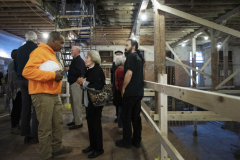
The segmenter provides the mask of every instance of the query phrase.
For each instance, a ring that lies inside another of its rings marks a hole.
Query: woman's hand
[[[77,83],[81,85],[86,81],[86,78],[84,78],[84,79],[79,77],[77,80]]]
[[[122,99],[124,94],[125,93],[125,89],[123,87],[121,93]]]

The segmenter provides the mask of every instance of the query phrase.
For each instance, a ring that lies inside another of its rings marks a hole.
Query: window
[[[201,51],[197,51],[196,54],[196,63],[203,63],[203,56]],[[190,63],[192,63],[192,51],[190,51]]]

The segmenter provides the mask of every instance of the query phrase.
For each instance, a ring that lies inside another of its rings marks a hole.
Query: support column
[[[196,37],[192,38],[192,67],[195,68],[196,68],[196,38],[194,38]],[[196,71],[193,71],[192,69],[192,76],[195,81],[196,81]],[[192,79],[192,82],[193,86],[191,87],[196,88],[196,85]]]
[[[155,9],[154,12],[155,12],[154,17],[154,77],[156,82],[161,83],[167,83],[166,68],[166,52],[165,31],[165,12],[158,10]],[[162,93],[155,92],[155,110],[156,114],[159,113],[159,127],[163,134],[167,137],[168,128],[167,117],[167,95],[166,95]],[[168,156],[166,151],[162,145],[161,146],[161,153],[160,151],[161,156],[161,160],[167,160]]]
[[[212,84],[211,84],[213,92],[215,90],[216,90],[215,88],[218,84],[218,56],[217,43],[217,39],[218,38],[214,37],[213,28],[211,31],[211,73],[212,77],[211,75]]]
[[[192,38],[192,67],[195,68],[196,68],[196,38],[194,38],[196,37]],[[194,130],[193,135],[196,136],[197,136],[197,121],[192,122],[194,123]],[[195,79],[196,82],[196,71],[193,71],[192,69],[192,75],[193,79]],[[196,88],[196,85],[193,81],[192,79],[192,88]],[[197,109],[197,108],[198,107],[194,106],[194,111],[198,110]]]
[[[223,66],[224,74],[224,78],[225,80],[228,76],[228,42],[226,42],[223,46]],[[224,86],[228,86],[228,82],[224,84],[226,85]]]
[[[196,136],[197,136],[197,121],[194,121],[194,130],[193,135]],[[197,111],[197,106],[194,106],[194,111]]]

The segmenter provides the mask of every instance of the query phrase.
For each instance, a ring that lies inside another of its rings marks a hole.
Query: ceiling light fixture
[[[182,47],[185,47],[187,45],[184,43],[183,42]]]
[[[206,37],[204,37],[205,40],[209,40],[208,39],[207,35]]]
[[[43,37],[45,38],[48,38],[48,33],[43,33]]]
[[[141,18],[144,22],[147,18],[146,14],[142,14],[141,17]]]

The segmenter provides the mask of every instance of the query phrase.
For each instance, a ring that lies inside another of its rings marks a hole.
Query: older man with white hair
[[[21,136],[25,136],[24,143],[38,143],[38,121],[36,117],[36,112],[34,106],[33,108],[32,125],[32,129],[30,125],[31,117],[31,111],[32,101],[28,91],[28,80],[22,76],[22,74],[23,70],[29,59],[29,56],[33,50],[34,50],[38,47],[37,44],[37,35],[34,31],[30,31],[25,34],[26,42],[24,45],[19,48],[18,48],[16,57],[15,66],[15,71],[17,72],[18,80],[20,87],[22,95],[22,104],[21,125]]]
[[[71,101],[71,105],[73,114],[73,118],[72,122],[71,122],[66,125],[70,126],[69,129],[70,130],[81,128],[83,126],[82,121],[82,90],[80,86],[77,82],[77,79],[80,77],[84,77],[86,66],[85,68],[85,64],[83,60],[80,56],[80,47],[78,46],[73,46],[71,50],[71,54],[73,58],[73,61],[72,61],[70,66],[69,67],[65,67],[65,71],[69,72],[68,73],[68,82],[70,83],[71,93],[70,91]]]

